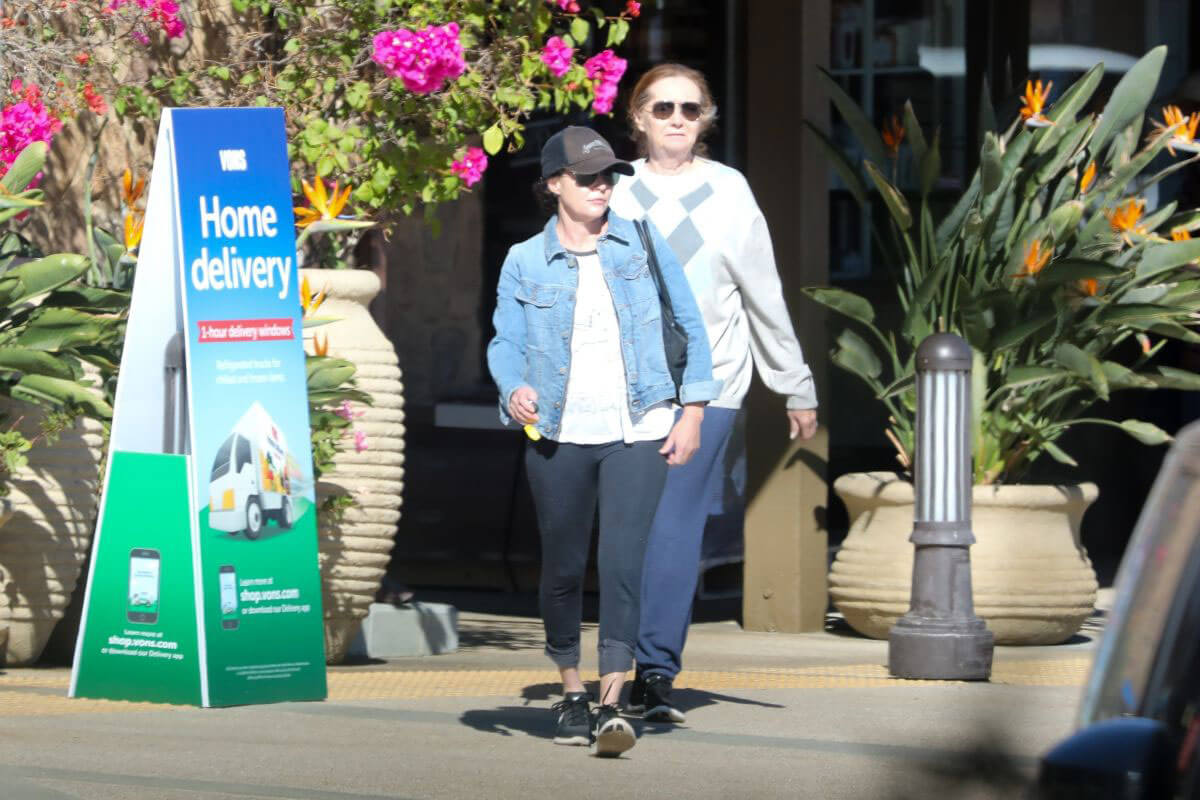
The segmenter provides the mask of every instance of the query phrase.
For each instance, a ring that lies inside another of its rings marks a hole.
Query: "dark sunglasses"
[[[669,119],[673,116],[677,104],[672,101],[656,101],[651,106],[651,112],[656,119],[663,120]],[[695,121],[701,116],[702,108],[701,103],[689,102],[678,103],[682,116],[688,121]]]
[[[589,188],[600,181],[610,186],[615,186],[617,178],[616,173],[612,170],[606,170],[598,173],[593,173],[581,174],[568,171],[578,187],[583,188]]]

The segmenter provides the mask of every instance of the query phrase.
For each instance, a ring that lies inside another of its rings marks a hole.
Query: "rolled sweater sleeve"
[[[741,296],[748,324],[751,353],[757,370],[765,385],[772,391],[787,396],[787,409],[812,409],[818,406],[812,373],[804,358],[785,303],[767,224],[760,210],[754,203],[752,219],[740,241],[736,242],[730,255],[729,268]]]

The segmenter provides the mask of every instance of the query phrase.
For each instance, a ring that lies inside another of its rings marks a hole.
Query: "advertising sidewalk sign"
[[[70,687],[70,696],[218,706],[325,698],[326,682],[315,501],[295,240],[283,112],[275,108],[248,109],[166,109],[160,123],[142,241],[116,395],[108,464]]]

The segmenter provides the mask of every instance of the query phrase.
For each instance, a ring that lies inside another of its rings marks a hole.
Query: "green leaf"
[[[882,364],[873,349],[857,334],[851,330],[847,329],[842,331],[837,341],[838,349],[833,352],[832,359],[835,364],[861,377],[874,387],[882,370]]]
[[[1053,262],[1036,275],[1036,283],[1041,286],[1056,286],[1088,279],[1112,279],[1124,274],[1128,271],[1105,262],[1079,258],[1066,258]]]
[[[10,305],[22,302],[46,293],[68,283],[83,274],[88,268],[88,260],[85,256],[77,254],[60,253],[22,264],[6,273],[5,278],[17,278],[19,282],[8,301]]]
[[[1136,268],[1136,274],[1139,279],[1144,279],[1200,259],[1200,239],[1149,245],[1145,250],[1141,259]]]
[[[1111,325],[1139,320],[1161,319],[1165,320],[1180,314],[1182,310],[1164,306],[1146,303],[1118,303],[1120,304],[1109,305],[1100,310],[1099,318],[1104,324]]]
[[[111,419],[112,409],[99,395],[96,391],[77,382],[45,375],[25,374],[11,391],[14,398],[53,408],[77,407],[83,410],[87,415],[101,419]]]
[[[927,150],[927,144],[921,127],[912,106],[911,100],[906,100],[904,105],[903,116],[905,130],[914,163],[921,164]]]
[[[1109,387],[1107,377],[1098,360],[1081,349],[1069,343],[1062,343],[1054,351],[1055,360],[1085,380],[1102,400],[1107,400],[1109,395]]]
[[[590,34],[590,26],[587,20],[580,16],[576,16],[572,21],[569,29],[572,39],[577,43],[581,45],[586,42]]]
[[[982,180],[981,189],[981,197],[987,198],[1000,187],[1004,180],[1005,172],[1002,161],[1002,150],[999,138],[995,133],[985,133],[980,159],[980,172]]]
[[[1113,90],[1102,114],[1099,125],[1092,139],[1093,152],[1098,152],[1117,132],[1122,131],[1143,115],[1156,89],[1167,52],[1166,46],[1161,45],[1152,49],[1129,70],[1122,77]]]
[[[1133,419],[1127,419],[1120,422],[1116,425],[1126,433],[1144,444],[1151,445],[1159,445],[1172,441],[1173,437],[1158,427],[1150,423]]]
[[[94,342],[101,337],[103,330],[99,320],[94,316],[73,308],[52,307],[38,309],[31,317],[22,332],[17,336],[16,341],[21,346],[43,351],[52,352],[78,345],[86,345]]]
[[[1007,374],[1007,381],[996,391],[1001,391],[1023,387],[1049,380],[1060,379],[1069,374],[1061,369],[1038,366],[1018,366],[1009,370]]]
[[[868,157],[878,164],[884,164],[887,160],[882,140],[878,132],[854,100],[841,86],[838,81],[822,68],[818,67],[818,76],[829,94],[831,100],[848,125]]]
[[[1063,464],[1074,467],[1079,467],[1078,462],[1053,442],[1047,441],[1041,443],[1041,448],[1056,461]]]
[[[1153,389],[1156,385],[1153,380],[1115,362],[1105,360],[1100,363],[1111,388],[1116,390],[1125,389]]]
[[[1191,371],[1165,366],[1159,366],[1158,370],[1164,380],[1157,382],[1163,387],[1189,391],[1200,391],[1200,375]]]
[[[874,320],[874,311],[870,302],[858,295],[842,289],[822,287],[807,287],[802,290],[805,295],[827,307],[860,322],[871,324]]]
[[[485,151],[490,155],[496,155],[500,150],[503,145],[505,137],[499,126],[499,123],[494,124],[485,131],[482,138]]]
[[[898,227],[903,231],[907,231],[912,225],[912,217],[907,202],[903,196],[886,178],[872,162],[866,160],[863,165],[877,187]]]
[[[832,141],[809,121],[805,120],[804,125],[813,133],[826,156],[860,207],[865,207],[867,203],[867,192],[866,188],[857,172]]]
[[[1050,149],[1070,126],[1062,125],[1067,120],[1075,121],[1075,117],[1091,98],[1103,78],[1104,64],[1096,64],[1063,93],[1055,104],[1044,116],[1057,124],[1045,130],[1045,136],[1037,144],[1033,152],[1039,155]]]
[[[1034,333],[1056,321],[1058,317],[1057,312],[1049,312],[1018,324],[996,335],[992,342],[992,349],[997,351],[1017,345]]]
[[[11,194],[15,194],[25,189],[38,173],[43,169],[48,152],[48,146],[45,142],[37,141],[25,146],[0,181],[0,188]]]
[[[11,346],[0,346],[0,370],[8,370],[25,373],[47,375],[73,381],[75,376],[68,364],[62,359],[44,352]]]

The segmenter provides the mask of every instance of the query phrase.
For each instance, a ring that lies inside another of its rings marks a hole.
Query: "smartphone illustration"
[[[237,581],[235,569],[233,565],[222,565],[219,569],[220,604],[222,627],[228,630],[236,629],[239,625],[238,610]]]
[[[130,562],[127,609],[127,619],[132,623],[152,624],[157,622],[159,613],[160,559],[159,551],[145,548],[132,548],[130,554]]]

